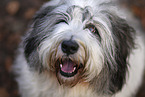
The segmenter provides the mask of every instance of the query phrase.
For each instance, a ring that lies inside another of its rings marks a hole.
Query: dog
[[[23,40],[18,50],[18,54],[15,63],[14,67],[14,71],[17,76],[16,79],[18,83],[20,93],[22,97],[134,97],[142,81],[143,74],[144,68],[144,44],[142,38],[140,38],[144,35],[138,33],[136,27],[133,27],[133,23],[130,23],[127,17],[128,13],[122,11],[121,6],[116,1],[110,0],[53,0],[44,4],[40,9],[35,15],[33,19],[33,22],[28,32],[22,39]]]

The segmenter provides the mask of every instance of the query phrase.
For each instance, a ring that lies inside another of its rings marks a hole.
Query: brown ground
[[[0,97],[19,97],[18,93],[18,89],[17,84],[14,80],[14,78],[11,72],[11,67],[14,60],[15,52],[16,49],[21,40],[20,38],[26,31],[27,26],[31,19],[34,13],[39,9],[40,5],[42,5],[44,1],[48,1],[46,0],[0,0]],[[132,10],[135,14],[141,21],[142,26],[145,30],[145,1],[143,0],[123,0],[121,1],[125,1],[127,6],[132,9]],[[145,97],[145,80],[137,96],[135,97]],[[128,1],[130,2],[127,2]]]

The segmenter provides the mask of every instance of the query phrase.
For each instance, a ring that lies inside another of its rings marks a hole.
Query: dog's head
[[[101,91],[103,93],[109,93],[111,94],[121,89],[124,82],[127,69],[127,57],[133,46],[134,48],[133,35],[133,29],[129,26],[125,20],[121,18],[119,14],[115,12],[115,7],[111,3],[103,1],[83,0],[79,1],[75,0],[69,1],[71,0],[61,0],[63,1],[53,3],[53,2],[45,4],[37,13],[34,18],[34,21],[32,27],[29,32],[27,36],[25,37],[24,46],[25,55],[29,65],[37,71],[42,72],[46,70],[55,76],[56,76],[60,84],[67,86],[75,86],[77,83],[86,82],[91,86],[97,91]]]

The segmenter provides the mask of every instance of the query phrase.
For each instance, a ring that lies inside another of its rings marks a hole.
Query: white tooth
[[[74,67],[73,72],[76,70],[76,67]]]
[[[60,64],[61,69],[62,68],[62,64]]]

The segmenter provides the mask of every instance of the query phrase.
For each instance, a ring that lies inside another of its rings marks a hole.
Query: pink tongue
[[[66,73],[72,73],[75,65],[75,63],[70,60],[65,60],[62,65],[62,66],[61,70]]]

